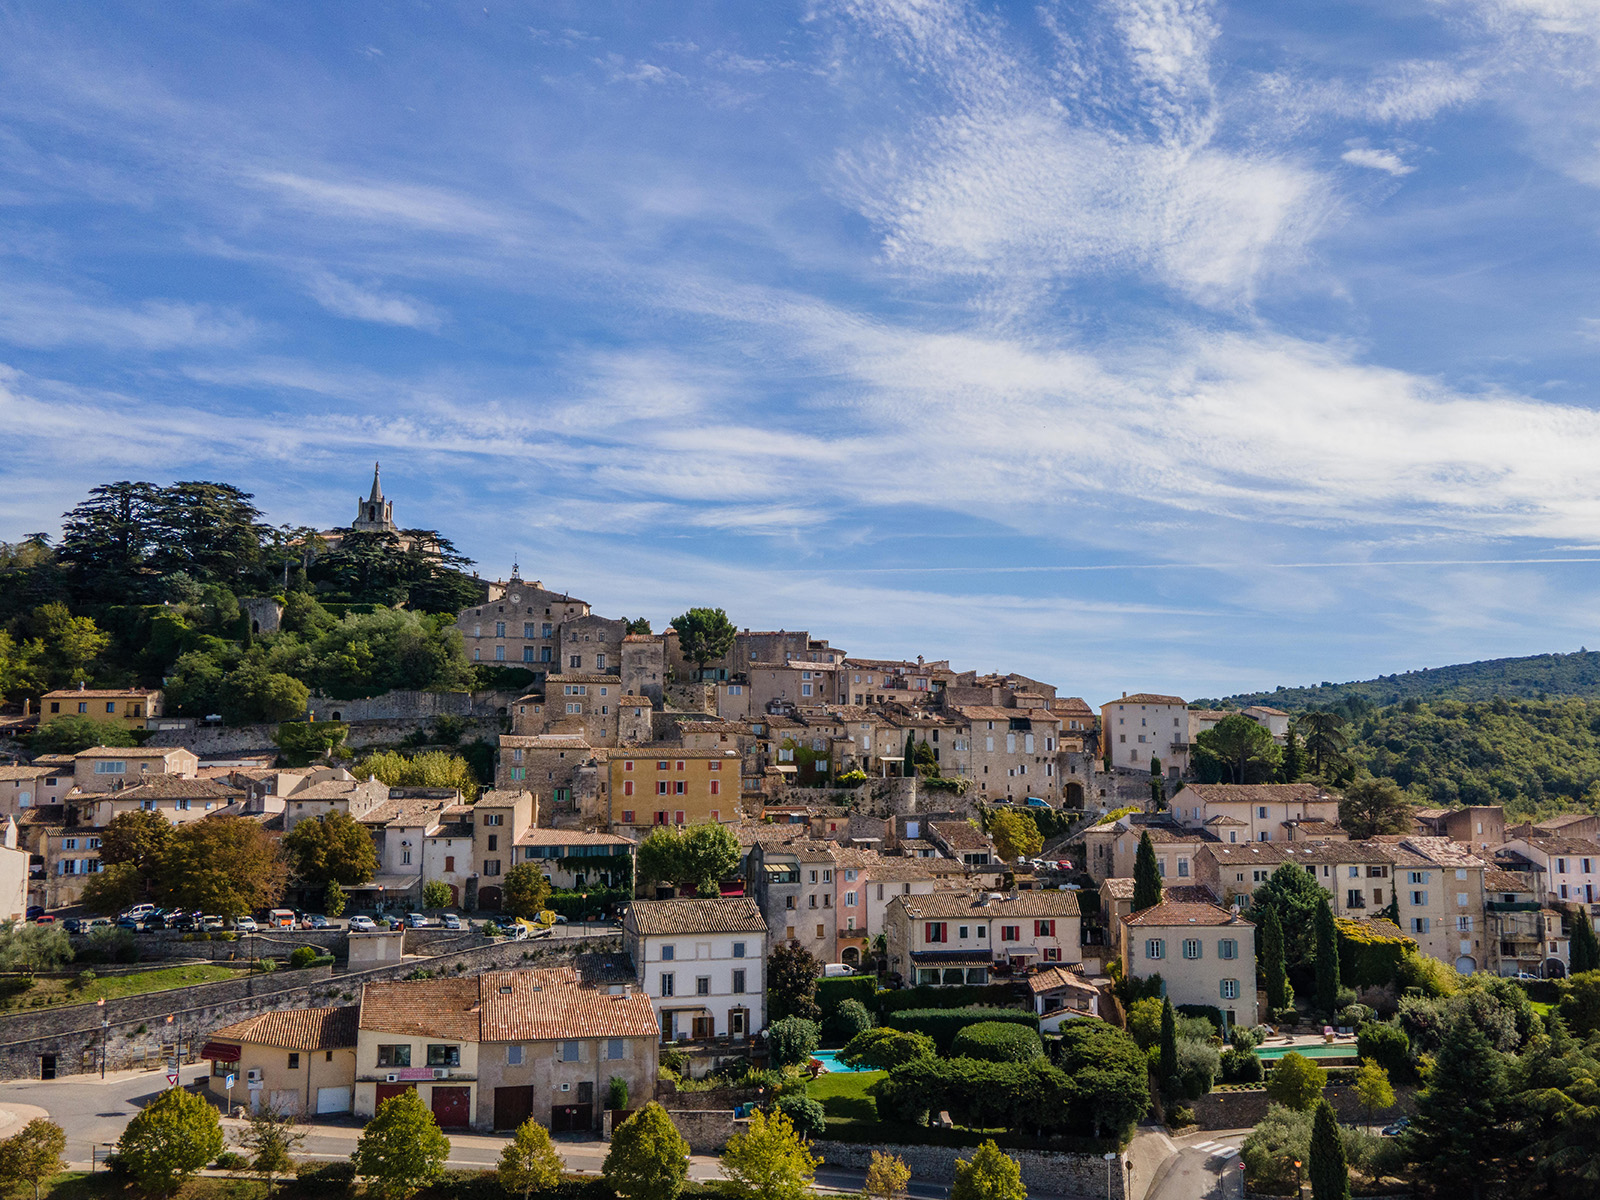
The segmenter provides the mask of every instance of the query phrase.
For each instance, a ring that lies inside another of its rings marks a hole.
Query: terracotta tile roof
[[[1274,784],[1192,784],[1185,784],[1184,790],[1193,792],[1205,803],[1229,803],[1274,804],[1321,801],[1337,801],[1340,796],[1312,783]]]
[[[1214,903],[1163,901],[1163,903],[1122,918],[1125,925],[1143,927],[1183,927],[1193,925],[1221,926],[1232,924],[1253,928],[1253,923],[1242,917],[1236,917],[1228,910]]]
[[[1049,702],[1049,707],[1055,712],[1077,716],[1093,716],[1094,712],[1083,698],[1076,697],[1057,697]]]
[[[994,850],[993,844],[987,836],[965,821],[928,821],[928,827],[953,850]]]
[[[169,756],[188,752],[178,747],[117,748],[100,746],[83,750],[73,757],[90,759],[107,758],[165,758]]]
[[[548,828],[530,828],[515,839],[515,845],[522,846],[632,846],[632,842],[625,837],[604,832]]]
[[[1141,836],[1147,833],[1154,845],[1173,844],[1209,844],[1220,840],[1217,835],[1205,829],[1195,830],[1175,829],[1167,826],[1151,824],[1142,827],[1134,826],[1129,832],[1138,832]]]
[[[649,936],[708,933],[767,932],[767,927],[755,900],[749,897],[686,899],[658,901],[637,901],[629,904],[625,910],[624,923],[633,927],[640,935]]]
[[[1031,992],[1035,995],[1063,988],[1097,994],[1099,989],[1075,972],[1061,966],[1056,966],[1030,975],[1027,980]]]
[[[60,773],[48,767],[5,765],[0,767],[0,781],[28,781]]]
[[[1077,894],[1071,891],[1030,890],[1008,893],[1000,900],[989,900],[987,892],[955,891],[897,897],[912,919],[943,918],[993,918],[1074,917],[1081,914]]]
[[[208,1040],[234,1041],[283,1049],[307,1051],[356,1047],[360,1006],[350,1005],[337,1007],[283,1010],[265,1013],[213,1031]]]
[[[645,744],[631,747],[614,749],[610,752],[617,758],[630,758],[637,761],[653,760],[657,761],[672,760],[739,758],[737,751],[716,749],[690,749],[675,745],[657,744]]]
[[[1284,853],[1287,843],[1251,842],[1208,845],[1203,849],[1215,857],[1220,864],[1245,864],[1258,865],[1264,863],[1279,865],[1288,860]]]
[[[1469,848],[1449,838],[1411,835],[1405,837],[1403,845],[1438,865],[1446,867],[1483,867],[1487,865],[1483,860],[1472,853]],[[1591,847],[1590,853],[1600,855],[1600,845],[1591,842],[1586,844]]]
[[[504,734],[500,736],[499,743],[502,747],[517,748],[590,749],[589,744],[583,735],[575,734],[558,734],[514,735]]]
[[[1144,693],[1136,693],[1108,701],[1107,706],[1114,704],[1137,704],[1175,706],[1185,706],[1185,701],[1181,698],[1176,696]]]
[[[1546,854],[1572,855],[1600,857],[1600,843],[1587,839],[1552,835],[1547,836],[1536,836],[1525,839],[1530,846]],[[1439,839],[1417,839],[1421,840],[1441,840]]]
[[[1485,871],[1483,887],[1486,893],[1508,893],[1534,892],[1536,888],[1528,876],[1514,873],[1498,868],[1491,868]]]
[[[356,793],[357,788],[378,781],[374,780],[340,780],[334,779],[317,781],[290,793],[287,798],[294,801],[325,801],[347,799]],[[387,798],[387,785],[380,784],[384,789],[382,797]],[[369,786],[368,791],[376,791]]]
[[[580,987],[576,973],[570,966],[555,969],[491,972],[480,976],[482,1001],[479,1040],[487,1042],[558,1040],[580,1038],[660,1038],[660,1026],[647,996],[630,987],[627,994],[611,994],[605,989]]]
[[[62,689],[43,693],[43,699],[71,698],[86,699],[116,699],[120,698],[141,699],[162,694],[160,692],[146,689],[134,688],[130,689],[103,689],[99,690],[89,689]]]
[[[208,779],[191,779],[173,775],[155,775],[140,783],[109,793],[94,793],[95,799],[136,800],[169,798],[188,799],[205,799],[230,801],[242,795],[240,789],[227,787]]]
[[[1036,708],[1008,708],[989,705],[957,706],[954,711],[967,720],[998,720],[1025,719],[1052,722],[1057,722],[1061,719],[1057,714],[1046,709]]]
[[[1286,860],[1317,865],[1364,864],[1392,864],[1392,854],[1385,848],[1368,843],[1335,841],[1326,842],[1312,841],[1282,844]]]
[[[923,858],[899,856],[880,856],[869,868],[869,880],[880,882],[912,882],[945,878],[966,878],[966,869],[962,864],[941,858]]]
[[[360,1029],[416,1036],[435,1036],[473,1042],[478,1039],[480,1002],[478,977],[465,977],[411,982],[371,983],[364,986],[360,1006]]]
[[[1576,824],[1594,821],[1596,815],[1588,813],[1567,813],[1544,819],[1535,823],[1535,827],[1541,830],[1555,831]]]
[[[1177,884],[1163,887],[1163,899],[1178,902],[1214,903],[1216,898],[1204,884]],[[1100,889],[1102,894],[1113,900],[1133,900],[1137,881],[1127,877],[1103,880]]]

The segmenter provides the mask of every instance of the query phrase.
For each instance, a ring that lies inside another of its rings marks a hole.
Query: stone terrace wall
[[[1239,1129],[1252,1127],[1265,1116],[1269,1103],[1264,1088],[1245,1091],[1213,1092],[1190,1103],[1200,1129]],[[1368,1116],[1351,1085],[1328,1085],[1323,1092],[1343,1123],[1364,1123]],[[1373,1110],[1372,1119],[1375,1125],[1387,1124],[1402,1115],[1414,1115],[1416,1088],[1408,1086],[1395,1086],[1396,1104],[1390,1108]]]
[[[454,692],[431,692],[400,690],[374,697],[349,700],[339,700],[315,694],[310,697],[308,707],[318,720],[339,720],[349,722],[384,721],[430,721],[440,716],[452,716],[464,718],[495,718],[519,697],[518,691]]]
[[[1120,1161],[1109,1166],[1100,1155],[1009,1149],[1004,1151],[1021,1165],[1022,1181],[1031,1192],[1070,1197],[1108,1197],[1112,1200],[1125,1200],[1126,1180]],[[876,1150],[900,1156],[911,1170],[913,1180],[941,1182],[953,1181],[956,1159],[971,1157],[972,1148],[913,1145],[868,1145],[820,1140],[813,1143],[813,1149],[828,1165],[865,1169],[870,1163],[872,1153]],[[673,1113],[675,1124],[679,1114]]]
[[[404,979],[420,969],[461,975],[521,966],[540,967],[572,962],[581,955],[615,955],[622,949],[620,936],[535,942],[499,941],[425,960],[412,959],[397,965],[334,976],[327,965],[300,972],[257,973],[240,979],[127,997],[104,1005],[70,1005],[0,1017],[0,1079],[39,1078],[41,1055],[55,1055],[58,1076],[98,1071],[103,1041],[108,1071],[150,1066],[175,1050],[184,1061],[193,1061],[211,1031],[265,1011],[355,1003],[364,983]],[[604,977],[626,982],[633,977],[617,964]]]

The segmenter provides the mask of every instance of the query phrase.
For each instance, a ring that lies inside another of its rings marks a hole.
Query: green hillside
[[[1600,653],[1581,649],[1575,653],[1496,659],[1413,671],[1366,680],[1301,687],[1280,687],[1271,691],[1235,695],[1218,700],[1196,700],[1202,706],[1266,704],[1291,711],[1310,708],[1348,708],[1353,700],[1356,708],[1393,705],[1409,699],[1450,699],[1468,702],[1490,700],[1496,697],[1532,699],[1562,697],[1600,698]]]

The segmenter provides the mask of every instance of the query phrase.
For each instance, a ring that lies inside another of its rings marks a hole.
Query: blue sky
[[[92,485],[114,479],[224,478],[251,490],[275,522],[345,524],[378,458],[400,523],[443,529],[492,576],[511,566],[587,597],[603,612],[667,619],[690,603],[722,604],[741,626],[807,628],[856,653],[949,656],[957,666],[1036,673],[1096,703],[1125,688],[1208,695],[1592,644],[1600,523],[1600,205],[1600,9],[1590,0],[1120,1],[997,5],[938,0],[688,3],[162,3],[0,6],[0,539],[48,528]]]

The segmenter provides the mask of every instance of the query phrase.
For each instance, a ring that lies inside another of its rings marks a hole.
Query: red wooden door
[[[381,1083],[376,1085],[375,1105],[380,1105],[387,1100],[394,1098],[408,1091],[415,1091],[415,1083]]]
[[[443,1129],[459,1129],[468,1127],[470,1118],[470,1089],[463,1087],[442,1087],[437,1085],[432,1088],[431,1099],[432,1112],[438,1125]]]

